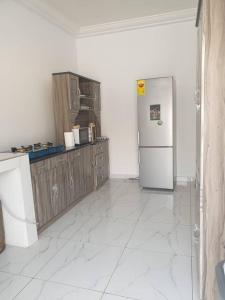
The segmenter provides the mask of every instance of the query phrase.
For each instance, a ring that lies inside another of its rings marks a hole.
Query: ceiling
[[[161,14],[173,11],[186,9],[193,8],[197,8],[197,0],[39,0],[38,2],[43,5],[51,9],[60,14],[68,21],[77,25],[78,28],[85,26],[95,25],[110,22],[120,21],[121,20]]]

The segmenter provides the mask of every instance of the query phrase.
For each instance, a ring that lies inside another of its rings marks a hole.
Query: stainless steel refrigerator
[[[163,77],[161,78],[153,78],[137,81],[138,95],[138,131],[139,165],[139,170],[140,186],[147,188],[174,189],[175,175],[175,107],[173,89],[173,77]]]

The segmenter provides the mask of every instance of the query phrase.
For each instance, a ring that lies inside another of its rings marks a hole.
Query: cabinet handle
[[[139,147],[139,130],[137,133],[137,137],[138,145]]]
[[[53,201],[55,201],[58,197],[58,187],[56,183],[52,188],[53,196]]]
[[[71,94],[73,92],[70,92],[70,95],[68,98],[69,98],[69,108],[71,111],[72,107],[71,100],[72,95]]]
[[[73,186],[73,178],[74,177],[70,176],[70,186]]]

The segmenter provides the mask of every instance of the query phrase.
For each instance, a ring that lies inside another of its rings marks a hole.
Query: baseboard
[[[110,178],[113,179],[136,179],[138,176],[138,174],[110,174]]]
[[[189,182],[194,182],[195,180],[195,178],[194,177],[184,176],[177,176],[176,179],[176,183],[182,185],[182,184],[185,185]]]
[[[139,175],[137,174],[110,174],[110,179],[137,179]],[[195,180],[195,178],[194,177],[184,176],[177,176],[176,179],[176,183],[181,184],[187,184],[189,182],[194,182]]]

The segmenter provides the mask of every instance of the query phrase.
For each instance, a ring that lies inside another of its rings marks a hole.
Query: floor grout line
[[[24,290],[33,279],[39,279],[34,276],[38,276],[36,275],[50,262],[58,253],[60,251],[70,242],[66,240],[65,244],[57,251],[56,252],[53,256],[50,256],[52,257],[48,260],[47,261],[32,277],[28,277],[30,278],[31,278],[31,279],[26,286],[22,289],[15,295],[14,299]],[[18,274],[18,275],[23,276],[22,274]],[[51,238],[51,240],[53,239],[55,238]],[[58,240],[57,238],[56,240]]]
[[[107,288],[108,288],[113,277],[117,269],[121,262],[122,258],[124,254],[127,249],[132,250],[137,250],[155,253],[168,253],[170,252],[153,251],[145,249],[132,248],[128,246],[136,230],[142,216],[149,201],[145,201],[142,208],[139,213],[139,215],[136,220],[133,224],[132,230],[125,244],[121,246],[110,245],[106,243],[102,243],[101,246],[118,247],[122,249],[121,254],[116,262],[116,264],[112,271],[111,275],[103,291],[91,289],[73,285],[67,284],[60,282],[54,281],[50,279],[45,280],[35,277],[50,261],[54,259],[57,254],[68,245],[71,240],[66,238],[61,237],[43,236],[41,237],[51,240],[64,240],[65,242],[59,250],[57,250],[55,254],[49,258],[41,268],[32,276],[28,276],[21,274],[12,273],[5,271],[0,271],[1,272],[13,275],[14,276],[22,276],[30,279],[28,282],[13,298],[14,299],[19,296],[20,293],[30,284],[32,280],[37,280],[48,283],[53,283],[61,285],[69,286],[75,288],[100,293],[101,295],[100,300],[102,300],[105,295],[112,295],[125,298],[124,299],[140,300],[139,299],[130,297],[123,296],[118,294],[107,292]],[[193,242],[192,237],[192,230],[191,233],[191,256],[187,255],[178,254],[178,255],[187,257],[191,258],[191,271],[192,293],[192,300],[193,300],[193,274],[192,257],[193,251],[192,246]],[[192,222],[192,186],[191,181],[189,187],[189,193],[188,191],[189,197],[190,217]],[[86,224],[86,220],[76,231],[77,232]],[[180,225],[192,228],[193,225],[191,221],[189,225]],[[159,223],[168,224],[172,224],[174,223],[154,222],[149,222],[155,224]],[[88,242],[84,242],[84,243],[96,245],[96,243]],[[107,216],[101,216],[103,217],[115,219],[113,217]],[[120,194],[124,193],[122,188]],[[73,243],[77,241],[72,239]],[[122,195],[119,195],[115,197],[118,197]],[[123,220],[122,216],[120,220]],[[78,244],[80,242],[77,240]],[[151,193],[148,194],[151,195]]]
[[[139,216],[136,221],[133,229],[128,239],[127,243],[126,243],[122,252],[120,256],[114,269],[113,270],[108,282],[104,290],[102,297],[99,299],[102,300],[104,296],[104,293],[105,295],[107,289],[114,274],[122,258],[124,253],[125,253],[126,249],[128,249],[127,246],[129,243],[136,229],[138,223],[139,223],[141,216],[143,213],[147,204],[147,202],[146,202]]]
[[[55,282],[50,280],[43,280],[36,277],[35,277],[59,252],[60,251],[65,248],[65,246],[72,240],[48,236],[42,236],[45,238],[60,240],[60,239],[65,240],[65,244],[46,262],[32,277],[24,276],[24,277],[30,278],[30,279],[26,285],[15,295],[14,299],[30,284],[32,280],[40,280],[46,282],[51,282],[64,285],[63,284],[59,282]],[[79,287],[77,286],[67,285],[76,288],[84,289],[86,290],[98,292],[103,294],[102,295],[100,299],[101,300],[104,295],[104,291],[98,291],[90,289]],[[16,274],[5,272],[5,273],[17,276],[23,276],[22,274]],[[79,228],[76,232],[77,232],[85,225],[85,221]],[[134,227],[135,229],[136,227],[136,223]],[[123,252],[122,250],[122,254],[125,250],[125,247]],[[145,203],[144,208],[146,205]],[[140,216],[142,213],[141,211],[141,213]],[[120,258],[119,259],[120,261]]]
[[[103,296],[106,295],[110,295],[122,298],[130,300],[139,300],[141,299],[130,297],[122,296],[118,294],[107,292],[108,293],[104,293]]]

